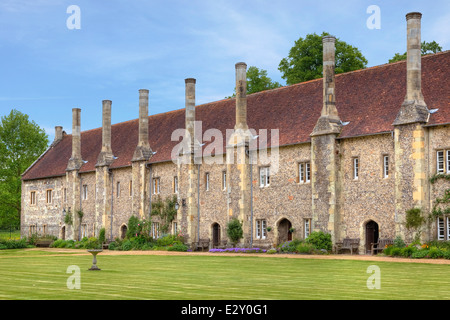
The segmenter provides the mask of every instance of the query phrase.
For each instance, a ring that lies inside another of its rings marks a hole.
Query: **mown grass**
[[[328,260],[296,259],[272,257],[200,256],[189,255],[177,256],[142,255],[98,256],[98,265],[102,271],[87,271],[92,263],[92,257],[61,254],[57,256],[46,256],[18,250],[13,253],[0,255],[0,299],[46,299],[69,300],[86,299],[93,300],[124,299],[189,300],[262,300],[345,299],[388,299],[392,300],[411,299],[450,299],[449,265],[341,260]],[[381,289],[367,289],[367,280],[371,274],[367,273],[367,267],[376,264],[381,270]],[[67,268],[73,264],[80,268],[81,289],[68,289],[67,280],[72,274],[67,272]]]

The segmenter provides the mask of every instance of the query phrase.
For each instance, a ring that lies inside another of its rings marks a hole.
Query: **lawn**
[[[45,252],[21,250],[3,250],[0,254],[0,299],[47,299],[68,300],[87,299],[91,300],[128,299],[185,300],[269,300],[340,299],[436,299],[445,300],[450,299],[450,265],[437,265],[416,263],[385,262],[342,260],[296,259],[277,257],[233,256],[226,254],[221,256],[177,255],[98,255],[98,264],[102,271],[87,271],[92,263],[91,255],[59,254],[49,256]],[[367,281],[371,274],[366,271],[370,265],[379,266],[381,289],[368,289]],[[74,265],[80,268],[80,289],[69,289],[66,282],[73,273],[67,273],[68,267]]]

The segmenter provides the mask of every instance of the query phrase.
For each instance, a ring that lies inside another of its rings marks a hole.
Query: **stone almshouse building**
[[[212,247],[227,238],[225,230],[228,221],[235,216],[242,221],[244,232],[243,246],[268,247],[292,238],[304,238],[315,229],[331,233],[334,242],[347,238],[360,238],[360,253],[364,253],[373,240],[400,236],[411,239],[412,235],[405,227],[406,210],[421,207],[423,215],[428,215],[437,200],[450,186],[448,179],[440,179],[432,184],[429,179],[439,173],[450,174],[450,51],[421,57],[420,40],[421,13],[408,13],[407,18],[407,60],[334,76],[334,37],[324,37],[324,78],[246,96],[246,64],[236,63],[236,98],[195,106],[195,79],[186,79],[186,108],[148,117],[148,90],[139,90],[139,119],[111,125],[111,101],[103,100],[103,124],[101,128],[80,132],[80,109],[73,109],[72,135],[66,135],[61,126],[56,128],[55,142],[23,175],[21,231],[23,236],[36,233],[76,239],[98,235],[99,230],[104,226],[108,238],[123,237],[130,215],[142,218],[150,218],[151,202],[177,194],[179,206],[177,217],[172,223],[172,232],[181,231],[191,244],[201,239],[210,239]],[[422,239],[450,240],[450,216],[440,216],[421,232]],[[81,223],[76,214],[72,225],[64,224],[64,213],[80,211],[84,213]],[[179,148],[181,137],[171,137],[176,130],[185,128],[185,148]],[[222,134],[223,140],[216,136],[211,143],[208,133],[211,128]],[[154,217],[153,237],[159,237],[158,218]],[[261,156],[268,152],[268,162]],[[198,157],[202,151],[210,156]],[[234,129],[231,135],[227,135],[227,129]],[[197,129],[201,133],[200,138],[194,134]]]

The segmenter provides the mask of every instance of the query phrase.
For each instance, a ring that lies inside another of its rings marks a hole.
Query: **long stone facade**
[[[388,110],[397,110],[386,130],[377,130],[368,125],[358,127],[360,119],[374,116],[362,106],[346,112],[344,103],[340,105],[338,86],[334,74],[334,37],[324,37],[324,70],[321,110],[313,122],[296,127],[300,132],[304,126],[310,128],[306,138],[286,141],[287,132],[293,132],[290,123],[280,124],[277,120],[280,115],[271,111],[278,106],[271,98],[284,93],[290,101],[297,99],[286,90],[321,89],[318,81],[248,96],[250,106],[261,104],[269,113],[255,114],[247,110],[246,79],[246,63],[236,63],[236,99],[231,99],[235,105],[234,128],[229,125],[230,135],[225,135],[225,127],[217,130],[224,136],[211,153],[211,141],[204,142],[205,129],[197,136],[198,124],[210,125],[205,115],[210,112],[220,119],[216,123],[226,122],[230,114],[224,106],[222,115],[215,112],[215,105],[195,106],[195,79],[186,79],[186,108],[182,118],[170,113],[160,116],[170,118],[162,121],[156,116],[148,116],[148,90],[139,90],[139,120],[111,126],[111,101],[103,100],[103,124],[101,130],[81,132],[80,109],[73,109],[72,136],[62,133],[62,127],[56,127],[56,136],[51,148],[23,175],[21,228],[22,235],[48,234],[67,239],[98,236],[100,228],[105,228],[107,239],[124,238],[131,215],[154,221],[153,236],[158,238],[163,233],[158,229],[159,218],[151,216],[151,202],[175,196],[179,207],[176,217],[171,223],[168,233],[181,232],[193,248],[200,239],[209,239],[211,247],[220,246],[227,239],[226,226],[232,218],[240,219],[245,234],[239,245],[269,248],[294,238],[305,239],[313,230],[331,233],[333,243],[348,238],[360,238],[360,253],[367,253],[371,243],[379,239],[400,237],[411,242],[417,233],[405,228],[406,210],[419,207],[425,217],[450,186],[449,178],[430,183],[430,179],[437,174],[450,175],[450,121],[447,114],[435,121],[422,94],[420,55],[414,35],[420,35],[420,13],[407,14],[408,28],[408,60],[406,76],[406,96],[403,103]],[[450,218],[443,216],[435,218],[423,228],[419,236],[424,242],[433,239],[450,240]],[[154,118],[163,127],[173,122],[172,129],[184,129],[183,142],[177,145],[158,144],[161,138],[150,129]],[[266,117],[268,125],[252,131],[249,124],[256,117]],[[126,151],[125,135],[117,133],[119,128],[133,125],[125,131],[136,143]],[[55,159],[66,163],[60,172],[45,172],[54,160],[44,159]],[[376,68],[339,77],[341,82],[363,73],[376,72]],[[430,96],[433,106],[438,101],[448,105],[448,94],[441,97]],[[371,124],[374,128],[383,122],[385,111],[381,111]],[[346,134],[347,128],[360,129],[356,134]],[[72,214],[72,224],[65,223],[66,214]],[[444,52],[446,64],[448,68],[450,54]],[[170,158],[160,156],[159,151],[171,154]],[[84,159],[97,159],[95,166]],[[359,105],[364,101],[362,96],[356,99]],[[271,130],[271,140],[264,137]],[[273,129],[279,131],[279,141]],[[123,155],[128,155],[130,159],[127,163]],[[354,120],[346,121],[354,113]],[[66,152],[71,158],[63,158]],[[308,106],[301,112],[308,112]]]

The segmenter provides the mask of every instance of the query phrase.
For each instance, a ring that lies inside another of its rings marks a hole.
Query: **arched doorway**
[[[365,236],[366,243],[365,245],[366,249],[366,253],[370,253],[371,251],[371,247],[372,243],[376,243],[378,242],[379,234],[379,228],[378,224],[375,221],[371,220],[366,223],[365,231],[366,235]]]
[[[120,229],[120,238],[123,239],[126,237],[127,230],[127,226],[126,225],[122,225]]]
[[[61,229],[61,239],[64,240],[65,240],[65,227],[64,225]]]
[[[220,244],[221,237],[220,232],[220,226],[218,223],[214,223],[212,226],[212,243],[213,247],[218,247]]]
[[[287,219],[285,218],[281,220],[278,225],[278,243],[280,244],[287,241],[291,241],[292,239],[292,234],[290,231],[291,227],[292,229],[292,225],[291,222]]]

